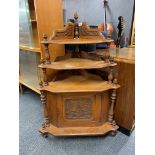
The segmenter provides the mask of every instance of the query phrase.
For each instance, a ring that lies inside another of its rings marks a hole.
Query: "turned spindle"
[[[45,62],[46,64],[50,64],[51,63],[50,59],[49,48],[48,49],[49,44],[47,39],[47,35],[45,34],[43,34],[43,38],[44,42],[43,45],[44,43],[45,53]]]
[[[118,75],[118,71],[116,67],[116,69],[114,75],[113,83],[116,84],[118,83],[117,79]]]
[[[108,75],[108,81],[111,85],[113,78],[113,69],[111,67]]]
[[[109,61],[110,55],[109,48],[105,49],[105,62],[107,63],[111,62]]]
[[[47,76],[46,72],[46,68],[42,68],[43,76],[43,82],[46,87],[48,84]]]
[[[116,124],[113,118],[114,118],[114,106],[116,99],[116,89],[114,89],[112,90],[111,99],[111,103],[108,115],[108,122],[111,124],[116,125]]]
[[[44,113],[44,123],[42,125],[43,129],[44,128],[49,125],[48,112],[47,111],[46,100],[46,96],[44,92],[45,91],[40,90],[42,91],[40,91],[41,93],[40,97],[41,95],[41,101],[43,105]]]

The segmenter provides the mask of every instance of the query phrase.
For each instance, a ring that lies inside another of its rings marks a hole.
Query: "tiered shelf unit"
[[[85,22],[79,27],[78,21],[78,17],[76,13],[74,15],[74,23],[69,22],[65,28],[61,30],[56,30],[52,36],[48,40],[46,35],[44,35],[44,41],[40,42],[45,46],[46,53],[39,66],[43,72],[43,79],[40,83],[41,100],[43,104],[45,121],[44,122],[39,130],[44,136],[51,134],[56,136],[93,135],[103,135],[109,132],[115,134],[118,128],[114,119],[114,106],[116,98],[116,90],[120,87],[117,83],[117,70],[115,69],[117,65],[111,58],[110,60],[108,49],[105,50],[104,56],[100,57],[101,60],[96,60],[92,58],[91,54],[83,54],[83,51],[80,51],[79,45],[84,44],[105,43],[108,45],[114,40],[108,39],[103,37],[100,32],[96,29],[90,29]],[[51,62],[50,59],[49,49],[48,48],[50,44],[72,44],[76,46],[73,52],[71,52],[69,56],[65,55]],[[46,70],[49,69],[57,71],[57,73],[50,81],[47,77]],[[107,80],[104,79],[95,71],[100,70],[103,72],[108,73]]]

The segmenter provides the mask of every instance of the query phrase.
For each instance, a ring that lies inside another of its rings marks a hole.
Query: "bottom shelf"
[[[41,133],[44,135],[45,134],[51,134],[55,136],[94,136],[103,135],[111,131],[114,132],[116,132],[119,127],[116,125],[114,126],[107,122],[103,124],[104,125],[93,127],[63,127],[59,128],[55,126],[54,126],[51,124],[48,126],[44,128],[40,128],[39,131]]]

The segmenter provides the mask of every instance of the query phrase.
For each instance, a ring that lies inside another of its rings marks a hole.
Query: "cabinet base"
[[[63,127],[59,128],[50,124],[44,128],[43,127],[39,129],[39,131],[43,136],[46,135],[51,134],[55,136],[94,136],[103,135],[109,132],[115,133],[119,127],[116,125],[114,126],[107,122],[103,124],[104,125],[93,127]]]

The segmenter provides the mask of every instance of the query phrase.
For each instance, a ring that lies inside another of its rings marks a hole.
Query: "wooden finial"
[[[79,32],[78,19],[78,15],[76,11],[74,14],[74,20],[75,18],[74,25],[74,39],[79,39]]]

